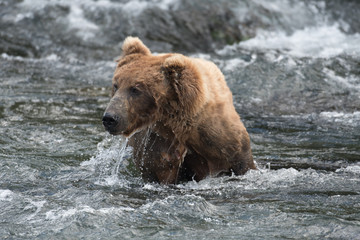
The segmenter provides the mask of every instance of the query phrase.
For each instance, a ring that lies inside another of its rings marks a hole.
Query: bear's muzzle
[[[119,122],[118,117],[106,112],[103,117],[102,120],[102,122],[106,130],[111,133],[114,132]]]
[[[115,135],[124,134],[124,132],[128,126],[128,120],[125,113],[123,112],[126,112],[125,103],[124,105],[122,99],[118,98],[119,97],[115,97],[113,98],[112,98],[102,118],[102,122],[105,128],[105,130],[109,132],[110,134]]]

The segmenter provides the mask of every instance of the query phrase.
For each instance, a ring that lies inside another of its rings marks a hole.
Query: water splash
[[[98,176],[95,184],[106,186],[112,186],[117,185],[128,184],[124,177],[119,178],[119,173],[121,169],[125,169],[129,165],[128,158],[131,153],[131,149],[127,147],[128,138],[107,135],[106,138],[97,145],[97,153],[87,161],[81,163],[81,166],[86,167],[90,167],[95,171]]]

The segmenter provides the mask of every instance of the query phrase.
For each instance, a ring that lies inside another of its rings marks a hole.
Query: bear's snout
[[[105,113],[102,119],[103,124],[106,130],[108,131],[115,128],[117,126],[118,122],[118,121],[117,117],[112,115],[109,113]]]
[[[112,114],[108,112],[105,112],[104,116],[103,114],[102,122],[105,128],[109,133],[114,135],[121,134],[121,128],[123,128],[124,127],[120,125],[124,125],[122,120],[119,116]]]
[[[124,103],[123,97],[120,97],[116,96],[111,99],[109,104],[108,105],[102,118],[102,122],[104,127],[106,131],[113,135],[125,134],[125,132],[129,126],[129,123],[127,113],[126,115],[127,110]]]

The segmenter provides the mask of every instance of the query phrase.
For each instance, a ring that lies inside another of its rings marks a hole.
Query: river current
[[[156,0],[151,1],[69,0],[43,1],[39,0],[0,0],[0,239],[360,239],[360,20],[360,2],[348,0],[311,1],[307,0],[190,1]],[[101,118],[110,97],[111,80],[122,41],[126,35],[138,35],[155,52],[174,51],[214,61],[222,70],[234,96],[234,104],[250,134],[253,154],[259,169],[240,176],[208,178],[199,182],[187,182],[174,185],[164,185],[144,182],[131,161],[131,149],[126,147],[126,139],[108,135],[102,127]]]

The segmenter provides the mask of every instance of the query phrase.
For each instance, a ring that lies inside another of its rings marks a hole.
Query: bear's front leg
[[[180,169],[182,167],[187,150],[185,146],[174,140],[174,136],[170,136],[170,139],[165,138],[152,131],[151,129],[145,129],[134,134],[129,140],[129,145],[133,147],[133,159],[142,176],[145,181],[169,184],[175,184],[184,177],[179,175]]]
[[[178,180],[179,174],[179,170],[183,164],[185,155],[186,155],[187,149],[184,145],[179,143],[178,141],[174,139],[173,142],[169,148],[166,152],[161,152],[161,156],[159,169],[157,173],[157,176],[160,183],[169,184],[176,184]]]

